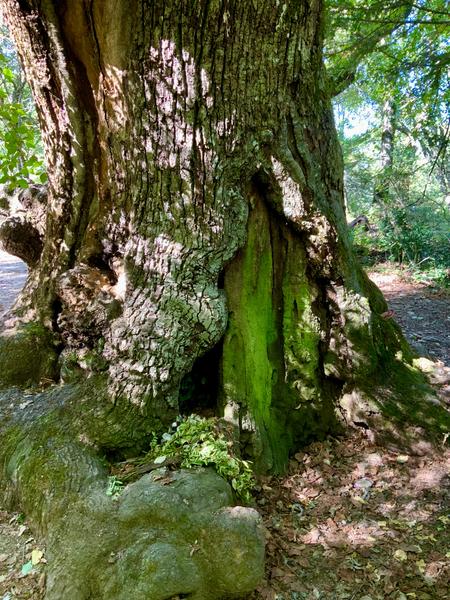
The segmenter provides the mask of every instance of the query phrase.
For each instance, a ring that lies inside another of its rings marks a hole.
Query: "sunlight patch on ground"
[[[314,598],[355,600],[360,597],[369,600],[429,600],[447,597],[450,556],[448,532],[450,519],[447,514],[450,494],[450,451],[427,444],[423,452],[411,452],[377,445],[361,431],[348,437],[315,443],[296,455],[291,462],[289,475],[284,478],[265,478],[257,501],[268,531],[267,540],[268,566],[266,580],[251,598],[261,600],[309,600]]]

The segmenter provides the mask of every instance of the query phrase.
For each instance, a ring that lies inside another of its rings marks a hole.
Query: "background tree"
[[[255,511],[223,508],[231,500],[222,483],[197,476],[191,485],[187,474],[137,480],[115,501],[105,496],[106,470],[98,455],[117,460],[147,448],[153,435],[164,430],[178,413],[211,409],[232,424],[244,456],[252,459],[258,470],[282,471],[291,452],[307,441],[353,424],[369,427],[398,418],[407,444],[406,418],[438,432],[447,423],[417,370],[396,324],[384,318],[386,304],[353,257],[344,214],[342,168],[322,58],[323,11],[320,2],[294,1],[275,5],[263,1],[165,2],[3,0],[2,4],[32,89],[42,130],[49,181],[43,248],[1,341],[1,456],[7,483],[49,542],[52,565],[47,598],[171,598],[179,594],[200,599],[238,596],[251,589],[261,574],[262,540]],[[23,395],[11,386],[38,384],[45,378],[64,384],[33,395],[26,413],[22,408]],[[198,382],[207,384],[199,407]]]
[[[0,131],[1,135],[0,152],[0,183],[12,190],[17,187],[26,188],[31,183],[42,183],[46,181],[46,176],[43,166],[43,149],[40,140],[40,135],[30,90],[18,61],[17,55],[7,29],[3,25],[0,31]]]
[[[378,3],[370,3],[367,10],[357,3],[347,3],[338,11],[339,3],[331,4],[327,52],[331,75],[336,76],[351,63],[354,67],[350,85],[336,98],[341,140],[344,150],[348,204],[351,214],[355,216],[362,213],[369,216],[373,225],[378,225],[379,233],[368,237],[360,232],[355,233],[359,242],[369,251],[376,250],[393,259],[427,267],[427,276],[444,283],[450,260],[450,251],[447,232],[450,218],[448,210],[448,98],[448,67],[449,55],[445,37],[449,20],[444,2],[406,4],[401,16],[399,4],[387,4],[382,10]],[[353,134],[346,124],[349,118],[369,121],[362,133]],[[382,206],[372,205],[372,194],[379,199],[384,196]],[[365,52],[361,60],[361,45]]]

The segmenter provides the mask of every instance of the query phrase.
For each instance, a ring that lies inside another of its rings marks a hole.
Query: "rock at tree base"
[[[264,573],[264,539],[261,518],[255,509],[233,505],[232,493],[228,484],[211,469],[171,471],[160,469],[128,486],[120,496],[113,500],[99,495],[87,500],[87,505],[72,510],[62,519],[51,547],[54,556],[48,583],[47,600],[66,598],[73,600],[87,600],[87,598],[125,600],[163,600],[174,597],[188,597],[196,600],[236,598],[252,591],[260,582]],[[79,535],[80,527],[87,533],[82,540]]]

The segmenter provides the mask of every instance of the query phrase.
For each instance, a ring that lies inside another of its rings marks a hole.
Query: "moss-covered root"
[[[162,470],[146,476],[137,482],[128,486],[120,497],[107,501],[106,497],[93,496],[69,512],[51,538],[51,569],[46,600],[59,600],[64,597],[73,600],[86,600],[90,598],[124,600],[164,600],[178,596],[201,600],[239,597],[253,590],[262,578],[264,567],[264,545],[260,518],[254,509],[232,506],[232,496],[228,484],[212,471],[203,469],[196,471],[167,472]]]
[[[442,435],[450,430],[450,414],[441,404],[435,392],[417,365],[412,350],[408,345],[398,325],[392,320],[383,319],[384,303],[380,302],[379,290],[371,283],[367,288],[368,298],[351,290],[341,290],[334,295],[334,301],[342,320],[340,326],[331,330],[331,339],[334,352],[329,351],[326,356],[325,369],[346,382],[338,405],[347,424],[355,424],[370,428],[379,435],[404,448],[415,445],[419,427],[422,435],[432,440],[442,440]]]
[[[375,375],[371,378],[346,387],[339,404],[346,423],[351,426],[361,426],[372,431],[381,442],[414,454],[425,438],[433,444],[440,444],[447,438],[450,431],[450,413],[440,402],[435,392],[419,369],[398,358],[387,366],[385,371]]]
[[[58,357],[54,338],[49,330],[37,323],[29,323],[16,329],[0,331],[0,390],[12,386],[26,387],[53,380],[57,374],[57,361]]]
[[[97,402],[97,415],[84,398],[62,388],[24,399],[18,390],[0,393],[0,459],[3,496],[17,499],[37,531],[46,538],[49,558],[47,600],[90,600],[126,600],[164,600],[181,594],[200,600],[238,597],[254,589],[262,577],[264,565],[264,543],[259,515],[252,509],[233,506],[232,491],[228,484],[212,471],[170,473],[164,471],[156,472],[127,487],[121,496],[115,498],[108,495],[108,472],[95,451],[95,445],[122,443],[110,416],[111,431],[102,436],[92,424],[95,416],[101,421],[101,402]],[[126,415],[122,414],[123,438],[127,424]],[[106,417],[102,425],[109,429]]]

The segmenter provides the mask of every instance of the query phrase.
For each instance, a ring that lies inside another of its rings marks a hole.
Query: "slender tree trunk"
[[[407,138],[409,144],[414,147],[419,156],[422,155],[430,167],[429,173],[429,177],[434,174],[440,189],[442,196],[448,205],[450,202],[450,170],[448,166],[449,161],[447,156],[446,147],[448,143],[447,136],[450,129],[450,124],[447,130],[441,127],[430,127],[426,131],[423,127],[420,132],[409,128],[405,123],[401,123],[398,128]]]
[[[436,126],[427,128],[419,139],[419,143],[422,149],[424,156],[427,157],[431,165],[429,174],[430,176],[434,173],[447,206],[450,206],[450,161],[448,157],[448,140],[450,129],[450,120],[445,126]]]
[[[117,505],[107,504],[100,491],[106,475],[95,455],[119,456],[138,451],[181,410],[180,391],[189,376],[194,389],[183,410],[199,410],[196,385],[205,380],[211,408],[235,424],[244,455],[252,457],[258,470],[282,471],[291,451],[307,441],[355,422],[369,428],[371,420],[387,415],[421,421],[425,410],[418,390],[415,405],[404,408],[395,392],[420,378],[405,362],[412,357],[395,323],[383,319],[386,303],[355,262],[349,245],[343,205],[342,167],[322,63],[322,6],[318,0],[277,3],[260,0],[85,1],[3,0],[2,4],[34,93],[46,151],[49,192],[42,252],[15,312],[16,335],[2,336],[1,379],[3,387],[39,381],[46,371],[66,386],[54,386],[34,399],[34,407],[24,417],[18,392],[5,391],[0,400],[3,410],[1,454],[8,482],[51,543],[54,563],[48,598],[169,598],[182,593],[199,599],[239,596],[253,587],[261,572],[261,536],[255,512],[227,511],[228,494],[217,491],[204,519],[172,512],[191,497],[169,485],[158,505],[172,508],[160,518],[155,536],[167,541],[178,584],[170,588],[160,545],[157,562],[144,527],[154,527],[147,500],[162,497],[154,482],[138,481]],[[196,523],[186,531],[174,533],[174,524],[192,518]],[[201,533],[213,521],[217,547]],[[81,557],[79,529],[86,530],[86,559]],[[73,564],[76,584],[67,584],[66,565]],[[207,484],[195,495],[195,504],[209,497]],[[226,573],[220,566],[220,554],[231,556]],[[188,547],[200,539],[201,552],[191,554]],[[186,589],[178,582],[192,572]]]
[[[383,104],[382,117],[382,124],[380,150],[380,171],[374,189],[374,202],[385,207],[385,210],[389,210],[390,196],[390,191],[392,176],[394,147],[396,126],[396,108],[395,101],[392,95],[388,95]]]

